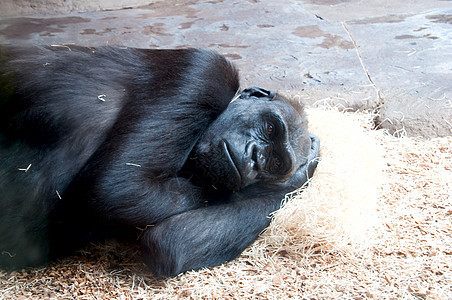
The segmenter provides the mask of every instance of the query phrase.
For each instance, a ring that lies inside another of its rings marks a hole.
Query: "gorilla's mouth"
[[[235,176],[235,182],[237,187],[240,188],[241,184],[241,176],[236,164],[235,163],[232,156],[228,146],[227,142],[223,140],[222,142],[224,151],[227,159],[229,162],[232,168],[233,172]]]

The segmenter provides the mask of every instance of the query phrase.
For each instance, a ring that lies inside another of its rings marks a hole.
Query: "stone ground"
[[[3,0],[0,5],[0,44],[76,44],[89,46],[116,45],[145,48],[201,47],[218,51],[233,61],[241,70],[243,86],[259,86],[297,96],[312,105],[329,103],[356,110],[372,110],[376,112],[376,126],[388,129],[397,135],[420,136],[447,136],[452,134],[452,2],[436,0],[417,1],[387,0],[364,1],[360,0],[305,0],[301,1],[279,0],[258,0],[240,1],[228,0],[196,1],[178,0],[158,1],[141,7],[144,1],[134,0],[110,1],[58,1],[54,0],[26,1]]]

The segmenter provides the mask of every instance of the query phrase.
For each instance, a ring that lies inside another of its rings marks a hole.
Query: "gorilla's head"
[[[311,148],[311,141],[307,126],[307,122],[301,105],[293,102],[277,94],[258,88],[250,88],[245,90],[235,98],[224,112],[215,120],[201,137],[194,149],[194,158],[198,166],[202,167],[205,176],[212,185],[224,187],[233,191],[239,190],[258,181],[273,183],[282,183],[288,180],[300,166],[305,164]]]

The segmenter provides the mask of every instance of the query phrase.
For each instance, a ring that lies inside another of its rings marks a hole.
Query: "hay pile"
[[[383,178],[382,174],[383,164],[382,156],[383,152],[372,138],[364,132],[363,128],[356,124],[352,118],[347,118],[336,111],[324,111],[316,109],[312,109],[307,112],[310,122],[310,131],[318,135],[321,141],[321,155],[319,167],[316,171],[315,176],[308,187],[297,192],[287,198],[286,203],[275,215],[275,221],[270,228],[266,242],[271,245],[291,244],[287,251],[293,251],[304,256],[308,255],[313,251],[327,251],[342,250],[347,251],[369,246],[369,238],[374,235],[373,231],[376,220],[376,206],[378,190]],[[369,120],[362,120],[364,126],[370,128]]]
[[[361,113],[342,113],[332,110],[310,109],[309,114],[312,131],[321,138],[321,160],[314,178],[302,193],[296,193],[286,199],[284,208],[277,212],[270,228],[236,260],[215,268],[189,272],[170,279],[160,279],[148,274],[146,268],[135,260],[136,249],[119,246],[113,242],[106,246],[93,245],[76,256],[44,268],[8,273],[0,271],[0,299],[42,298],[77,299],[170,299],[184,298],[205,299],[225,298],[232,299],[343,298],[371,298],[452,299],[452,203],[451,199],[452,169],[452,137],[429,140],[406,138],[395,138],[382,131],[371,131],[372,115]]]

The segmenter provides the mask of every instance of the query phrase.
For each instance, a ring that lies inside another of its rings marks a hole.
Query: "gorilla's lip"
[[[226,157],[229,161],[234,171],[235,175],[238,185],[240,185],[241,181],[241,176],[239,171],[234,161],[228,146],[227,142],[223,140],[222,142],[225,154],[226,154]]]

